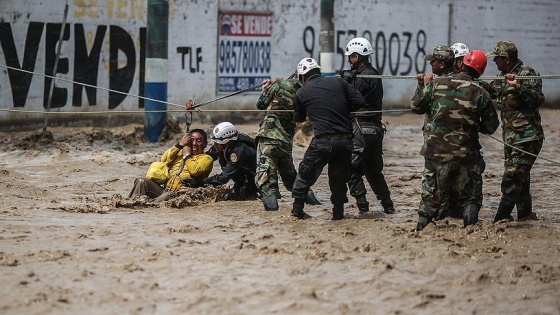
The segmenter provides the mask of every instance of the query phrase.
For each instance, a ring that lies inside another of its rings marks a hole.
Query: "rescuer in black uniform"
[[[299,165],[299,170],[292,191],[292,195],[294,199],[292,215],[300,220],[309,217],[304,211],[304,203],[310,187],[316,182],[324,167],[328,165],[329,186],[331,193],[331,201],[333,205],[333,220],[341,220],[344,215],[344,203],[348,202],[347,193],[347,185],[350,175],[352,147],[352,124],[350,118],[350,112],[355,111],[365,106],[365,100],[361,94],[340,77],[321,77],[320,67],[313,58],[303,58],[297,66],[298,79],[305,85],[297,91],[294,102],[295,120],[303,123],[308,115],[313,126],[314,136]]]
[[[233,186],[230,192],[226,195],[225,199],[235,201],[256,199],[257,195],[257,189],[255,184],[256,156],[255,144],[254,139],[244,134],[238,132],[237,128],[229,122],[223,122],[215,126],[211,134],[214,144],[208,152],[215,160],[218,159],[222,172],[213,176],[200,180],[190,179],[183,181],[183,185],[190,187],[199,187],[205,185],[217,186],[227,184],[231,179],[233,182]]]
[[[352,155],[352,173],[349,182],[350,193],[356,200],[356,204],[361,214],[369,211],[369,203],[366,197],[367,192],[363,180],[364,175],[377,198],[381,203],[385,213],[390,214],[395,212],[394,206],[386,180],[383,173],[383,153],[382,144],[386,128],[381,121],[382,115],[383,86],[381,78],[358,78],[357,75],[376,75],[380,73],[369,63],[369,57],[373,52],[371,44],[367,39],[359,37],[351,40],[347,45],[345,54],[351,66],[351,70],[343,72],[342,76],[366,98],[366,105],[359,111],[352,114],[353,131],[354,135],[353,143],[354,147]]]

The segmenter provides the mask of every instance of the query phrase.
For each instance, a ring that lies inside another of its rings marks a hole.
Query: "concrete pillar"
[[[167,110],[167,104],[155,100],[167,102],[167,89],[168,67],[167,63],[168,53],[168,25],[169,5],[167,0],[147,0],[146,60],[145,81],[145,94],[146,98],[154,100],[146,100],[145,105],[145,111],[162,110]],[[156,142],[160,136],[166,120],[166,112],[154,113],[146,112],[144,116],[144,137],[151,142]]]
[[[334,15],[334,0],[321,0],[320,12],[321,16],[320,43],[320,49],[319,62],[323,76],[333,76],[335,73],[335,38]]]

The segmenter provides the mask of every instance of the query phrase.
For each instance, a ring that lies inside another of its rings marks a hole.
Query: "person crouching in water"
[[[155,198],[159,197],[166,191],[177,191],[183,186],[182,181],[190,179],[199,181],[209,176],[213,167],[213,161],[212,157],[204,152],[208,144],[207,133],[201,129],[193,129],[189,133],[182,136],[178,143],[164,152],[160,160],[161,162],[165,162],[168,168],[168,176],[163,183],[157,183],[152,180],[144,178],[137,178],[131,191],[128,197],[130,198],[139,195],[146,195],[151,198]]]
[[[222,172],[199,181],[195,179],[184,180],[183,185],[190,187],[198,187],[202,185],[208,185],[217,186],[226,184],[231,180],[234,182],[233,187],[224,199],[229,200],[233,200],[237,201],[242,200],[256,199],[257,195],[257,189],[255,184],[256,156],[255,144],[254,139],[244,134],[238,132],[237,128],[229,122],[222,122],[215,126],[210,137],[214,142],[213,146],[207,151],[215,160],[218,159]]]

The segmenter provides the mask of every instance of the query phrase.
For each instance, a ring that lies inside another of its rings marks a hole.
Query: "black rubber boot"
[[[524,200],[526,201],[521,201],[517,203],[517,213],[518,221],[534,219],[536,219],[536,215],[532,212],[532,200]]]
[[[308,192],[305,202],[306,203],[310,205],[320,205],[322,204],[317,198],[312,190],[310,189]]]
[[[364,214],[368,212],[369,212],[369,202],[365,201],[367,202],[357,202],[356,204],[359,211],[359,214]]]
[[[508,201],[503,198],[502,198],[499,205],[497,212],[494,219],[494,223],[504,219],[508,219],[511,218],[511,214],[515,205],[515,203]]]
[[[332,220],[339,220],[343,219],[344,215],[344,208],[343,204],[337,204],[333,205],[333,215],[331,219]]]
[[[366,198],[365,195],[361,195],[356,197],[356,205],[359,211],[359,214],[364,214],[368,212],[369,212],[369,203]]]
[[[388,197],[387,197],[381,201],[382,206],[384,210],[384,213],[388,214],[392,214],[396,212],[395,211],[394,205],[389,195]]]
[[[263,195],[262,200],[264,207],[265,210],[268,211],[277,211],[279,208],[278,202],[276,194],[274,195]]]
[[[468,226],[469,225],[473,225],[477,223],[478,221],[478,214],[480,209],[478,205],[472,204],[468,204],[465,208],[463,212],[463,217],[464,227]]]
[[[304,211],[304,200],[302,199],[294,199],[293,206],[291,213],[292,216],[298,219],[303,219],[301,220],[311,217],[306,213]]]
[[[416,230],[417,231],[421,231],[428,225],[431,220],[426,216],[422,214],[419,214]]]

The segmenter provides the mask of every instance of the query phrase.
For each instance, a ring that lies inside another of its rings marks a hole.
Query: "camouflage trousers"
[[[463,210],[467,205],[472,203],[480,207],[482,203],[482,183],[480,174],[481,172],[478,166],[479,161],[475,159],[466,159],[457,161],[447,162],[425,158],[425,168],[422,175],[422,183],[421,200],[419,208],[419,213],[431,219],[438,220],[443,219],[451,215],[455,217],[462,217]]]
[[[288,191],[291,191],[297,174],[293,161],[292,152],[292,144],[274,139],[259,137],[257,145],[257,165],[255,177],[257,188],[262,195],[277,195],[279,186],[279,175],[284,185]]]
[[[530,186],[530,171],[543,145],[543,140],[538,140],[516,144],[513,146],[531,154],[525,153],[507,146],[504,147],[504,153],[505,157],[504,166],[505,169],[502,178],[501,187],[502,199],[514,203],[531,201]]]

